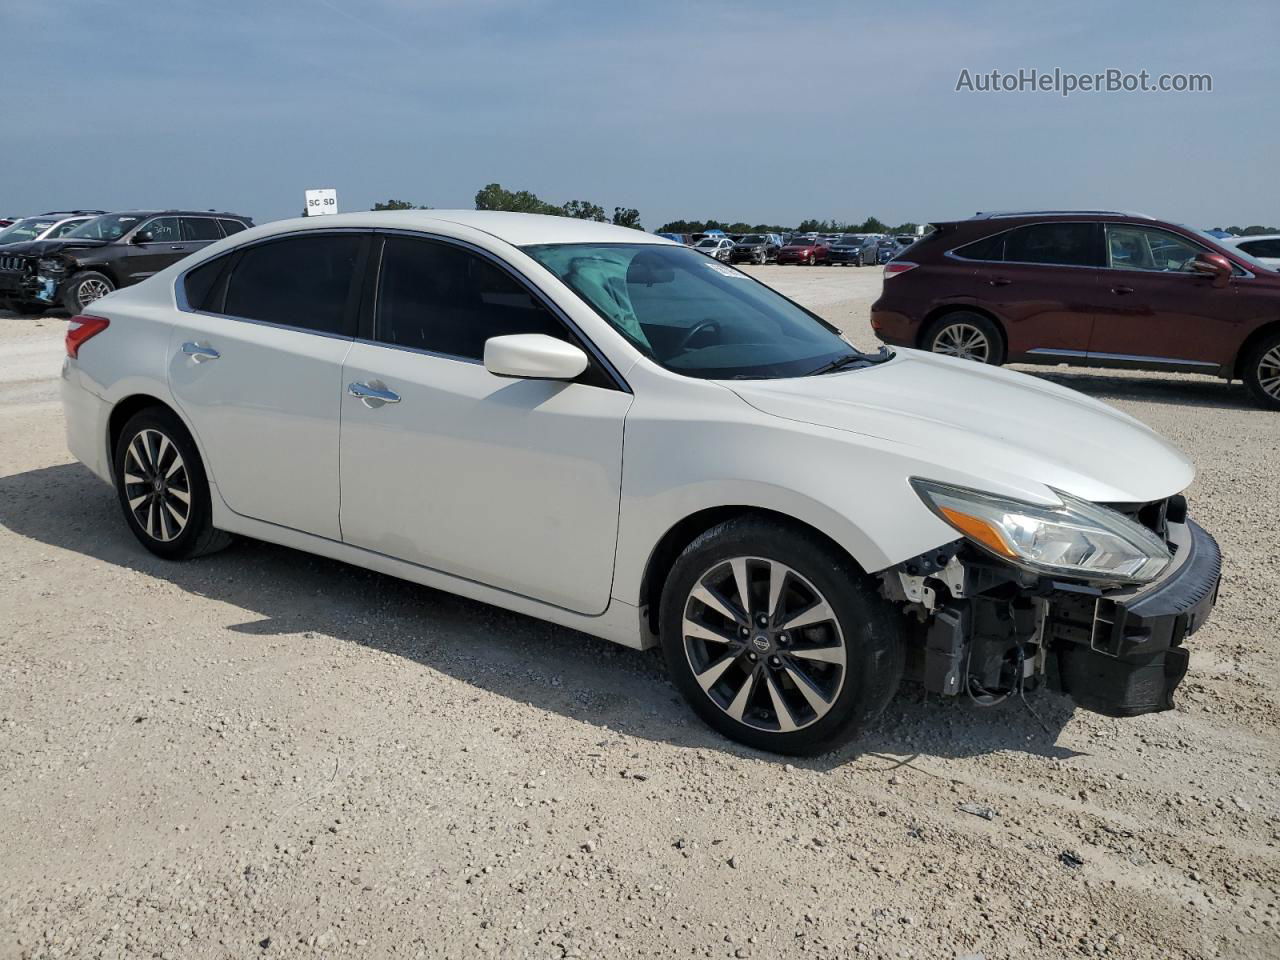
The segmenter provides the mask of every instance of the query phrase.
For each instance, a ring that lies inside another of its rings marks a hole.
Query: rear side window
[[[952,255],[965,259],[1052,265],[1087,266],[1101,266],[1103,262],[1101,232],[1097,224],[1081,222],[1052,222],[1023,226],[987,237],[956,249]]]
[[[332,233],[285,238],[248,247],[243,250],[228,279],[224,313],[237,317],[297,327],[316,332],[351,336],[347,321],[361,248],[366,238],[358,234]]]
[[[377,301],[375,336],[379,342],[478,361],[483,358],[484,342],[492,337],[513,334],[539,333],[566,339],[566,333],[557,318],[506,272],[480,256],[449,244],[394,236],[385,241]]]
[[[206,312],[222,313],[226,287],[225,281],[233,256],[227,255],[211,260],[189,271],[184,278],[184,288],[188,305],[194,310]]]
[[[1100,233],[1096,224],[1079,222],[1052,222],[1023,226],[1009,232],[1005,245],[1005,261],[1051,265],[1102,266]]]
[[[218,222],[220,223],[224,232],[228,236],[237,233],[246,229],[246,225],[240,221],[229,219],[220,219]]]
[[[220,239],[222,235],[214,219],[202,217],[182,217],[181,221],[182,239],[186,241],[211,241]]]

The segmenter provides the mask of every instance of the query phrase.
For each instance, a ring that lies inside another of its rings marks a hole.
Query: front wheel
[[[1004,346],[1002,337],[994,322],[984,315],[968,311],[958,311],[944,316],[934,321],[926,331],[923,342],[924,348],[935,353],[996,365],[1004,363]]]
[[[1265,336],[1251,348],[1244,359],[1243,372],[1243,380],[1255,403],[1265,409],[1280,410],[1280,332],[1274,332],[1269,336]]]
[[[820,536],[782,522],[758,518],[739,518],[718,525],[694,540],[677,559],[663,589],[660,611],[660,635],[670,676],[692,707],[708,724],[730,738],[756,748],[789,754],[810,755],[828,751],[857,736],[882,711],[896,691],[903,667],[904,650],[892,609],[853,562]]]
[[[184,425],[173,412],[160,406],[142,410],[127,421],[116,443],[113,467],[117,492],[126,521],[136,538],[151,552],[166,559],[183,560],[216,551],[230,543],[230,535],[212,526],[212,504],[207,478],[196,447]]]
[[[805,261],[808,266],[814,266],[816,263],[816,258],[813,254],[809,254]]]
[[[94,271],[85,271],[74,276],[66,283],[62,292],[62,304],[68,312],[74,315],[86,309],[89,304],[113,291],[116,287],[109,277]]]

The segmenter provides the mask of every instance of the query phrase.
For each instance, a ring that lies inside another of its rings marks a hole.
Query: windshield
[[[645,355],[675,373],[706,379],[743,379],[792,377],[813,373],[841,358],[863,358],[826,323],[744,273],[687,249],[651,244],[546,244],[524,247],[524,251],[554,274]]]
[[[698,242],[696,246],[699,247],[718,247],[720,243],[720,239],[710,238],[705,238]]]
[[[758,244],[764,242],[764,238],[754,235],[749,235],[742,238],[739,242],[743,244]]]
[[[120,214],[111,214],[93,218],[64,235],[69,238],[112,240],[118,239],[134,227],[143,219],[142,215]]]
[[[0,231],[0,244],[21,242],[35,239],[45,230],[52,226],[56,221],[52,220],[35,218],[27,218],[16,221]]]

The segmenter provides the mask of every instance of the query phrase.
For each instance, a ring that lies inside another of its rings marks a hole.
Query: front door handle
[[[170,250],[182,250],[186,249],[185,245],[171,245]]]
[[[1126,295],[1134,292],[1134,288],[1124,285],[1119,285],[1111,288],[1112,292],[1117,295]]]
[[[351,396],[361,400],[369,409],[376,409],[385,404],[397,403],[401,402],[401,397],[379,380],[367,382],[354,382],[348,385],[348,392]]]
[[[1001,277],[995,277],[988,281],[989,285],[994,286],[1002,286],[1009,285],[1012,281],[1007,278]]]
[[[182,346],[182,353],[190,357],[195,363],[201,363],[210,360],[215,360],[220,357],[220,353],[215,349],[209,346],[200,344],[196,342],[185,342]]]

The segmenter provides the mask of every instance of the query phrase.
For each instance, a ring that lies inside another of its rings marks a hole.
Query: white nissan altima
[[[769,750],[807,754],[835,747],[879,714],[906,672],[930,691],[990,706],[1042,684],[1068,693],[1080,706],[1118,716],[1168,709],[1188,663],[1185,642],[1215,603],[1220,560],[1215,540],[1188,518],[1183,491],[1194,473],[1185,456],[1136,420],[1070,390],[1014,372],[911,350],[867,355],[852,348],[829,323],[745,274],[683,246],[634,230],[570,219],[492,212],[404,211],[286,221],[249,229],[105,299],[69,322],[62,388],[71,452],[117,491],[127,525],[147,550],[176,561],[214,551],[236,534],[294,547],[471,597],[639,648],[661,643],[672,680],[704,719],[730,737]]]

